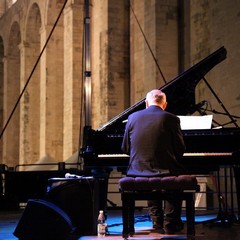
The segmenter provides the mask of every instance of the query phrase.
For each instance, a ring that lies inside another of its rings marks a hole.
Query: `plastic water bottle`
[[[106,236],[107,228],[107,223],[105,222],[105,218],[103,210],[100,210],[99,213],[98,219],[98,223],[97,227],[98,237],[104,237]]]

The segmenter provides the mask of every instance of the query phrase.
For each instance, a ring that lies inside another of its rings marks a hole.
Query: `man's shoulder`
[[[143,110],[139,110],[135,112],[134,112],[128,116],[130,117],[139,116],[137,115],[145,114],[145,113],[147,109],[141,109]]]

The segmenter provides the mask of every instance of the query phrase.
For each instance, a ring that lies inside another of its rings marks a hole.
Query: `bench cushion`
[[[198,186],[197,180],[195,176],[189,175],[180,175],[178,176],[156,177],[124,177],[119,180],[119,187],[120,191],[144,191],[163,190],[196,190]]]

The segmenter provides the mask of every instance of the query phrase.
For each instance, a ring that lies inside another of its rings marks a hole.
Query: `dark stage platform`
[[[238,223],[229,224],[227,223],[213,223],[203,224],[204,221],[215,218],[217,214],[213,214],[209,211],[200,210],[196,212],[196,240],[212,240],[227,239],[236,240],[240,238],[240,227]],[[137,209],[135,213],[136,226],[136,234],[129,239],[159,240],[157,239],[187,239],[186,234],[186,228],[180,233],[176,235],[163,235],[152,232],[151,223],[149,220],[146,209]],[[22,213],[24,209],[21,209],[17,211],[0,211],[0,240],[15,240],[17,239],[13,234]],[[122,229],[122,225],[121,210],[114,210],[108,209],[108,216],[107,220],[109,233],[104,239],[122,239],[121,233]],[[96,236],[80,236],[74,238],[76,240],[100,239]],[[185,217],[183,213],[182,218],[185,221]],[[79,216],[83,218],[85,216]]]

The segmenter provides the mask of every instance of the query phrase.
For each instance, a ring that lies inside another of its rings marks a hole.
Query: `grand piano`
[[[238,166],[240,162],[239,152],[240,146],[240,130],[236,122],[224,107],[231,123],[236,126],[230,128],[223,126],[214,126],[217,128],[198,130],[182,130],[186,146],[186,151],[181,161],[189,171],[190,173],[199,174],[217,170],[222,166]],[[118,115],[96,130],[92,129],[91,126],[85,126],[84,130],[83,145],[81,151],[81,155],[84,160],[84,169],[86,170],[98,173],[102,171],[109,173],[112,169],[116,168],[120,171],[125,171],[129,160],[129,156],[123,154],[121,150],[121,145],[123,137],[126,121],[129,115],[134,112],[145,108],[145,98],[144,98]],[[201,113],[200,109],[204,102],[196,104],[195,97],[195,88],[202,78],[210,88],[205,76],[210,70],[226,58],[227,52],[225,48],[221,47],[210,55],[177,76],[159,89],[166,93],[168,101],[168,106],[166,110],[177,115],[191,115],[197,112]],[[239,183],[236,182],[237,186],[239,190]],[[238,171],[237,169],[234,174],[237,175]],[[239,175],[235,178],[239,180]],[[213,94],[217,97],[214,91]]]

